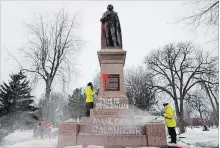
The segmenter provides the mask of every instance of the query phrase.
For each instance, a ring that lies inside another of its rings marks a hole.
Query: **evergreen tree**
[[[0,97],[2,101],[2,106],[1,110],[2,108],[1,114],[2,112],[1,116],[4,115],[5,115],[9,114],[12,109],[11,110],[12,106],[12,102],[13,102],[11,95],[11,91],[9,85],[7,85],[4,81],[3,83],[0,87]]]
[[[3,106],[4,108],[3,104],[3,101],[0,97],[0,118],[3,114]]]
[[[85,115],[85,98],[84,94],[82,90],[82,88],[77,88],[72,92],[74,93],[70,96],[69,97],[68,109],[70,117],[73,118],[81,117]]]
[[[34,97],[30,95],[31,89],[31,88],[29,85],[29,81],[27,80],[27,76],[22,72],[20,70],[20,72],[16,74],[12,74],[10,77],[11,79],[8,84],[7,85],[4,81],[2,85],[0,85],[0,97],[2,104],[2,110],[4,111],[2,115],[8,115],[19,112],[26,111],[34,111],[36,108],[31,105],[34,101],[32,98]]]

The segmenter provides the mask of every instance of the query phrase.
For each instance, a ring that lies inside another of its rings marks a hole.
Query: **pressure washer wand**
[[[157,116],[154,120],[157,120],[157,118],[161,117],[159,116],[161,115]]]

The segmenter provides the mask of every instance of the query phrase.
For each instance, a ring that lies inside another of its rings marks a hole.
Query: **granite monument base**
[[[58,147],[61,148],[65,146],[69,146],[82,145],[84,148],[90,145],[102,146],[107,147],[145,147],[151,146],[158,147],[163,147],[167,145],[166,139],[166,135],[165,126],[161,121],[150,121],[143,125],[139,125],[135,122],[135,118],[133,115],[133,110],[129,109],[91,109],[91,117],[83,117],[79,124],[75,122],[68,122],[60,124],[58,139]],[[126,115],[130,114],[130,116]]]

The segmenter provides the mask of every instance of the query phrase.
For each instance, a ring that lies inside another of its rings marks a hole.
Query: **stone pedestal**
[[[79,125],[75,122],[65,122],[63,123],[59,126],[58,147],[62,147],[72,145],[76,145],[77,141],[77,136],[79,132]]]
[[[100,76],[100,84],[98,97],[95,101],[95,108],[90,110],[90,117],[82,117],[80,123],[79,127],[76,123],[65,123],[60,126],[58,145],[63,146],[67,146],[81,145],[85,148],[89,145],[103,146],[107,148],[117,147],[117,148],[129,146],[130,147],[146,147],[147,145],[158,146],[164,146],[166,140],[164,125],[160,123],[148,123],[147,125],[136,122],[134,114],[134,110],[128,108],[128,101],[125,90],[124,85],[124,68],[126,56],[126,51],[122,49],[121,32],[120,25],[119,21],[113,18],[112,15],[117,14],[110,10],[114,8],[109,4],[108,9],[109,13],[111,13],[110,18],[105,12],[101,19],[102,25],[102,49],[97,52],[100,66],[101,67]],[[115,36],[106,34],[108,29],[113,29],[116,28],[116,32]],[[116,24],[115,28],[113,25],[107,26],[106,21],[110,21]]]
[[[161,146],[165,146],[167,145],[166,136],[166,132],[164,123],[161,123],[164,121],[151,121],[146,124],[146,132],[147,136],[148,146],[157,147]]]
[[[100,92],[98,96],[98,98],[102,98],[99,100],[106,100],[110,105],[111,103],[111,101],[108,101],[108,97],[112,99],[112,107],[114,105],[120,104],[117,98],[119,98],[120,102],[123,102],[124,99],[125,103],[127,99],[125,94],[124,83],[124,72],[123,68],[125,63],[126,53],[127,52],[121,49],[101,49],[101,50],[97,52],[101,69],[100,75],[101,73],[101,79]]]
[[[105,146],[106,148],[115,147],[124,147],[128,146],[132,147],[143,146],[143,147],[150,146],[165,146],[166,142],[165,129],[164,124],[160,123],[151,122],[146,124],[140,124],[136,122],[134,113],[134,109],[128,109],[128,100],[125,93],[124,82],[124,72],[123,68],[125,63],[126,51],[119,49],[101,49],[98,53],[99,61],[101,69],[101,75],[100,80],[101,82],[98,97],[95,101],[95,108],[90,110],[90,117],[82,117],[79,126],[75,123],[68,124],[64,123],[60,128],[59,139],[59,145],[66,146],[82,145],[85,148],[89,145]],[[73,131],[68,135],[66,134],[68,130]],[[73,128],[66,128],[71,126]],[[78,132],[78,127],[79,129],[79,135]]]

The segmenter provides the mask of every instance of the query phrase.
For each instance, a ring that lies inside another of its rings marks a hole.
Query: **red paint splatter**
[[[102,74],[103,84],[103,89],[106,90],[106,81],[109,75],[110,74]]]
[[[104,31],[104,24],[102,24],[101,27]]]

